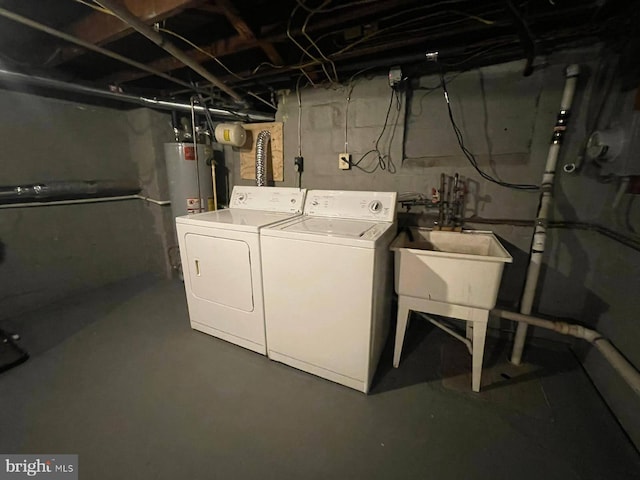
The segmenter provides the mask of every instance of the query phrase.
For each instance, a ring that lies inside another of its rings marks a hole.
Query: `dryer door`
[[[253,311],[254,307],[252,284],[250,250],[248,245],[245,241],[187,233],[185,237],[188,266],[183,265],[183,269],[188,271],[192,294],[198,298],[247,312]]]

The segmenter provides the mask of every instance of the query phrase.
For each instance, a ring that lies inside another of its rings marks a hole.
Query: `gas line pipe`
[[[552,138],[542,179],[540,199],[530,254],[530,259],[523,293],[520,306],[520,313],[524,315],[530,315],[531,313],[545,247],[547,222],[552,203],[556,168],[561,144],[565,133],[579,73],[579,65],[573,64],[566,68],[566,80],[557,119]],[[528,324],[522,321],[518,321],[511,358],[511,364],[520,365],[527,332]]]

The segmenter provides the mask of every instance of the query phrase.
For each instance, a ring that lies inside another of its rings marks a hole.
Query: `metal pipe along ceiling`
[[[192,107],[188,104],[172,101],[155,99],[119,93],[78,84],[74,84],[44,77],[32,76],[6,70],[0,69],[0,79],[19,85],[27,85],[51,88],[56,90],[72,92],[92,96],[96,96],[157,109],[173,111],[177,110],[190,112]],[[196,105],[194,108],[196,112],[203,114],[206,108],[213,117],[246,121],[274,121],[274,115],[252,112],[245,113],[231,110]]]
[[[181,50],[130,12],[126,7],[112,0],[97,0],[97,3],[111,11],[118,18],[130,26],[153,42],[214,85],[222,91],[238,102],[242,102],[242,98],[233,90],[195,61],[187,55]]]
[[[178,79],[167,74],[151,68],[144,64],[133,60],[111,51],[80,39],[27,18],[0,7],[0,15],[16,22],[35,29],[66,41],[80,46],[84,48],[101,54],[122,62],[182,86],[186,87],[191,91],[198,90],[188,82]]]

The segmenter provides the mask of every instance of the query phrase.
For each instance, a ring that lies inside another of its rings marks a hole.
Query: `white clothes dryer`
[[[195,329],[262,354],[266,354],[263,295],[259,235],[260,229],[301,215],[306,191],[293,188],[237,186],[233,189],[229,209],[176,217],[176,224],[191,326]]]
[[[268,356],[272,359],[341,384],[368,393],[388,333],[392,293],[392,257],[388,247],[396,234],[396,192],[371,192],[310,190],[305,201],[304,215],[290,221],[261,229],[262,269],[265,299],[265,320],[267,336]]]

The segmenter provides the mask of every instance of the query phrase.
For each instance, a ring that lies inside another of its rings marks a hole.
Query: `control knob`
[[[369,209],[372,213],[376,213],[376,214],[381,212],[383,207],[382,203],[378,200],[375,200],[369,203]]]

